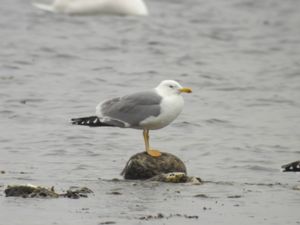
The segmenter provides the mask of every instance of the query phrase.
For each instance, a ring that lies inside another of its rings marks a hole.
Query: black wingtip
[[[300,161],[296,161],[291,163],[290,163],[282,166],[283,170],[283,172],[300,172]]]
[[[72,118],[70,121],[71,124],[76,125],[80,125],[80,123],[84,121],[85,118]]]
[[[90,116],[90,117],[74,118],[72,118],[70,122],[72,123],[70,124],[76,125],[93,126],[100,126],[100,121],[98,117],[96,116]]]
[[[74,118],[71,119],[71,124],[76,125],[88,126],[92,127],[109,126],[113,126],[115,125],[108,124],[101,122],[99,117],[95,116],[89,116],[91,117]]]

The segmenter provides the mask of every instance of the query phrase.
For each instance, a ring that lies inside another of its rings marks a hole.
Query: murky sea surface
[[[236,0],[222,1],[186,0],[147,0],[151,16],[145,17],[93,16],[79,17],[46,13],[32,7],[29,0],[2,0],[0,14],[0,171],[0,225],[19,225],[62,224],[66,225],[113,224],[250,224],[300,224],[300,191],[293,188],[300,185],[300,173],[281,173],[281,165],[300,159],[300,2],[296,0]],[[93,128],[72,126],[67,122],[73,117],[93,115],[98,102],[108,98],[152,88],[165,79],[176,79],[183,85],[193,89],[193,93],[185,96],[185,109],[175,122],[163,129],[151,132],[151,143],[155,148],[178,155],[186,164],[189,175],[198,176],[208,182],[202,185],[175,184],[123,181],[120,173],[129,157],[144,149],[142,134],[139,130],[112,128]],[[39,199],[6,198],[3,191],[7,185],[27,183],[49,187],[53,186],[60,192],[71,186],[86,186],[95,191],[93,195],[78,200],[66,199],[45,200]],[[144,219],[162,213],[165,217]]]

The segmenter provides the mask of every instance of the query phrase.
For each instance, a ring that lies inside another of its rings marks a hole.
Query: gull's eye
[[[170,88],[174,88],[174,86],[173,85],[169,85]]]

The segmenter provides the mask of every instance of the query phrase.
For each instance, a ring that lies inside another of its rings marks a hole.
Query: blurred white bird
[[[33,3],[34,6],[40,9],[52,12],[69,14],[74,15],[80,15],[103,14],[107,14],[130,15],[144,15],[142,16],[148,15],[148,10],[143,0],[54,0],[53,4],[36,3],[38,2]]]

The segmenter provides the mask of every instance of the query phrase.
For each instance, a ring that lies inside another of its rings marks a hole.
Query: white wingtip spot
[[[93,122],[95,125],[97,123],[98,119],[97,117]]]

